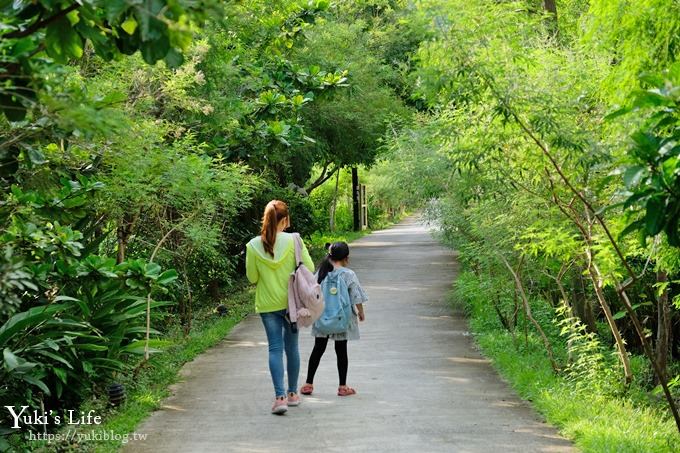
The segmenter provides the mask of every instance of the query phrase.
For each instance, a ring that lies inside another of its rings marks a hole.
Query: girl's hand
[[[365,316],[363,311],[360,311],[358,315],[361,322],[365,321]]]

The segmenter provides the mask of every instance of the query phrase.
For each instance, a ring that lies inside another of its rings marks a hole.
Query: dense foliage
[[[401,51],[414,51],[421,36],[404,37],[384,33],[388,27],[398,27],[399,13],[387,3],[377,9],[374,3],[337,5],[324,1],[249,1],[244,2],[26,1],[0,2],[0,274],[0,404],[60,410],[74,408],[93,395],[104,395],[107,384],[138,372],[150,354],[166,348],[165,333],[181,328],[188,335],[197,312],[209,313],[240,281],[244,243],[257,232],[262,208],[273,197],[289,203],[295,229],[307,235],[328,229],[328,212],[310,193],[347,167],[374,164],[386,127],[410,115],[397,82],[397,64]],[[0,449],[8,447],[0,436]]]
[[[495,336],[508,336],[518,351],[541,347],[554,373],[573,383],[577,397],[621,398],[626,404],[655,407],[666,426],[659,445],[677,445],[673,416],[680,427],[675,401],[678,397],[680,342],[678,267],[679,204],[677,198],[680,115],[680,46],[678,2],[659,0],[645,2],[568,0],[553,2],[515,1],[439,1],[421,2],[419,10],[431,17],[435,38],[422,43],[412,60],[411,96],[427,107],[425,116],[387,139],[387,148],[399,150],[397,156],[375,170],[394,187],[402,187],[424,200],[431,197],[428,211],[433,222],[441,228],[444,240],[457,249],[466,270],[458,295],[470,300],[483,322],[494,322]],[[656,399],[665,396],[665,409]],[[623,441],[623,430],[614,437]],[[409,145],[417,150],[409,156]]]
[[[208,312],[238,284],[245,242],[257,232],[262,206],[273,197],[288,201],[295,229],[319,239],[328,231],[352,228],[351,168],[358,168],[369,195],[369,225],[374,228],[422,206],[448,244],[456,248],[464,268],[456,293],[470,302],[474,328],[495,335],[488,344],[512,345],[519,357],[544,357],[555,378],[564,380],[575,399],[601,398],[657,416],[656,434],[666,446],[677,445],[671,419],[680,390],[680,178],[680,5],[674,0],[525,0],[195,1],[0,1],[0,350],[0,405],[29,404],[58,410],[79,404],[118,377],[136,373],[150,353],[165,346],[164,335],[174,328],[189,334],[197,311]]]

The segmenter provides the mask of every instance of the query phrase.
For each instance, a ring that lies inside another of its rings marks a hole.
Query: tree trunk
[[[557,11],[556,0],[544,0],[544,9],[548,12],[554,15],[554,16],[556,20],[557,15]]]
[[[643,328],[626,292],[627,287],[639,280],[638,275],[634,272],[601,214],[586,197],[572,182],[563,170],[560,164],[544,142],[538,137],[521,117],[508,103],[505,97],[500,96],[494,84],[487,77],[482,76],[487,86],[508,111],[517,124],[536,145],[550,162],[550,164],[561,180],[573,195],[575,200],[580,200],[585,208],[588,222],[591,226],[595,223],[601,227],[629,277],[626,281],[616,284],[616,289],[643,347],[646,356],[659,379],[665,397],[671,410],[677,429],[680,433],[680,412],[668,386],[666,378],[659,368],[652,349],[648,342]],[[577,219],[570,216],[564,205],[560,203],[555,193],[553,177],[546,166],[546,171],[557,206],[583,230]],[[584,231],[584,238],[588,238],[589,245],[593,236]],[[573,210],[573,202],[566,206]],[[589,262],[592,266],[592,256],[589,256]]]
[[[186,300],[182,300],[183,308],[181,323],[182,323],[185,338],[188,337],[192,327],[192,312],[193,298],[191,289],[191,285],[187,276],[186,267],[183,266],[183,273],[187,295]]]
[[[573,295],[572,301],[576,316],[577,316],[586,327],[587,332],[592,333],[597,333],[596,317],[595,316],[592,303],[588,299],[583,278],[583,268],[577,264],[576,267],[576,271],[572,279]]]
[[[521,280],[518,274],[510,265],[505,258],[501,256],[502,260],[514,278],[516,287],[522,301],[526,318],[532,323],[538,332],[543,342],[553,369],[556,373],[559,372],[559,367],[556,361],[555,361],[552,347],[548,339],[540,325],[533,316],[529,302]],[[524,335],[527,335],[526,330]]]
[[[518,323],[518,318],[520,307],[518,301],[518,297],[516,288],[514,292],[513,290],[513,306],[514,308],[512,318],[512,322],[513,328],[517,328],[516,327]]]
[[[602,308],[611,331],[614,337],[617,348],[624,370],[625,383],[627,385],[631,383],[633,376],[628,355],[623,340],[613,317],[609,306],[605,298],[602,290],[601,279],[599,272],[596,266],[589,260],[590,264],[589,269],[590,276],[594,287],[597,298]]]
[[[133,215],[133,214],[126,213],[121,220],[119,225],[117,228],[117,265],[125,261],[128,242],[134,230],[135,225],[140,215],[139,211]]]
[[[550,31],[553,36],[557,36],[559,31],[558,25],[558,21],[556,0],[544,0],[543,4],[545,11],[549,13],[549,16],[546,21],[546,24]]]
[[[667,370],[671,331],[672,324],[671,321],[671,313],[669,303],[669,299],[668,288],[664,289],[657,299],[657,319],[656,360],[660,369],[665,377],[668,375]],[[666,272],[660,271],[657,274],[657,283],[664,284],[668,282],[668,276]],[[658,385],[659,379],[657,375],[656,380]]]
[[[353,227],[354,231],[361,231],[360,218],[360,192],[358,170],[355,166],[352,169],[352,190],[353,212]]]
[[[339,185],[339,175],[340,171],[339,168],[336,172],[335,190],[334,191],[333,202],[331,206],[330,215],[329,226],[331,232],[335,232],[335,222],[337,206],[338,191]]]
[[[117,256],[116,263],[121,264],[125,259],[127,244],[128,237],[126,237],[124,227],[120,226],[117,229]]]
[[[222,297],[220,285],[220,281],[218,280],[211,280],[208,284],[207,291],[210,297],[214,302],[218,302],[221,298]]]

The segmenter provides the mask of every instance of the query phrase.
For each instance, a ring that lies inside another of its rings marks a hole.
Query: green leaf
[[[50,358],[67,366],[68,368],[73,369],[73,366],[64,358],[50,351],[43,350],[39,350],[38,353],[45,356]]]
[[[665,229],[666,234],[670,245],[674,247],[680,247],[680,232],[678,231],[680,223],[680,212],[676,212],[676,213],[672,215],[666,224]]]
[[[133,16],[129,16],[121,25],[121,27],[124,31],[130,35],[133,35],[138,26],[138,24],[136,20],[135,20]]]
[[[659,233],[663,229],[665,213],[665,198],[661,197],[652,197],[647,202],[646,206],[645,225],[647,233],[651,236],[654,236]]]
[[[183,64],[184,60],[183,56],[180,52],[173,48],[172,47],[164,58],[165,63],[169,68],[174,69],[179,67]]]
[[[82,21],[76,25],[76,29],[80,35],[91,43],[97,55],[108,61],[112,59],[117,53],[117,49],[114,42],[103,30],[98,27],[93,27],[86,24],[86,23]]]
[[[15,42],[11,49],[11,53],[14,57],[18,57],[31,52],[35,49],[37,44],[31,37],[27,38],[21,39]]]
[[[98,368],[108,369],[118,371],[124,370],[127,367],[125,363],[118,360],[107,358],[93,358],[90,362]]]
[[[633,193],[629,198],[627,198],[624,204],[624,208],[628,208],[634,205],[655,193],[654,189],[649,188],[642,191]]]
[[[81,364],[84,372],[88,374],[88,375],[92,375],[94,372],[94,368],[91,362],[87,361],[83,361]]]
[[[47,395],[51,395],[51,393],[49,389],[41,380],[30,375],[22,375],[21,378],[23,380],[38,387]]]
[[[62,295],[60,295],[55,298],[55,301],[59,302],[64,301],[70,301],[77,302],[80,300],[78,299],[73,297]]]
[[[619,234],[618,238],[621,239],[633,232],[636,231],[640,230],[644,228],[645,222],[642,218],[633,222],[626,226],[626,228]]]
[[[166,285],[174,281],[178,278],[178,274],[176,270],[174,269],[169,269],[160,274],[156,282],[160,285]]]
[[[661,92],[657,87],[653,89],[647,90],[639,93],[633,103],[633,107],[637,108],[654,107],[668,104],[674,101],[666,95]]]
[[[139,334],[146,333],[146,327],[135,327],[127,329],[126,330],[126,335]],[[152,335],[161,335],[160,331],[157,330],[150,327],[149,332]]]
[[[140,289],[145,287],[145,285],[141,282],[133,278],[126,278],[125,282],[127,286],[133,289]]]
[[[167,36],[162,36],[154,41],[143,41],[140,48],[144,61],[149,64],[154,64],[158,61],[165,58],[170,50],[170,43]]]
[[[162,21],[155,17],[164,6],[164,2],[157,0],[146,0],[144,5],[136,6],[136,15],[140,24],[140,33],[142,41],[145,42],[154,41],[167,34],[167,25]]]
[[[52,370],[57,377],[65,384],[67,383],[67,371],[63,369],[54,367],[56,368],[52,368]]]
[[[611,317],[615,320],[617,320],[625,317],[627,313],[625,312],[627,311],[620,311],[616,313]]]
[[[63,17],[48,26],[45,36],[45,41],[46,51],[49,56],[53,58],[56,62],[64,64],[68,62],[69,58],[81,58],[83,54],[83,44],[82,39],[75,30],[67,18]]]
[[[637,165],[627,168],[623,176],[623,180],[626,187],[630,189],[636,187],[639,183],[646,170],[646,167]]]
[[[104,345],[100,345],[88,343],[84,344],[77,344],[77,348],[81,350],[94,351],[105,351],[109,348],[108,347]]]
[[[34,307],[24,312],[19,313],[13,316],[0,327],[0,346],[4,345],[13,335],[23,331],[30,326],[35,326],[44,321],[50,318],[56,313],[65,309],[68,306],[65,304],[53,304],[51,305]]]
[[[106,17],[109,22],[115,23],[120,18],[123,13],[129,9],[130,5],[127,0],[107,0],[105,3]]]
[[[71,25],[73,26],[79,23],[81,19],[80,18],[80,14],[78,10],[76,10],[69,12],[66,16],[66,17]]]
[[[85,322],[76,321],[71,319],[64,319],[56,318],[45,321],[45,325],[52,326],[57,326],[60,328],[74,327],[88,329],[92,327],[89,324]]]
[[[628,113],[632,110],[630,107],[624,107],[613,111],[606,115],[605,114],[604,120],[608,121],[624,115]]]
[[[143,354],[145,347],[145,340],[137,340],[127,345],[120,350],[130,354]],[[156,353],[163,351],[157,348],[160,346],[166,346],[168,343],[161,340],[149,340],[149,353]]]
[[[18,367],[19,365],[19,360],[14,353],[7,348],[6,347],[3,351],[3,357],[6,368],[10,371],[11,371]]]
[[[156,263],[147,263],[144,268],[144,273],[145,277],[150,278],[154,278],[154,279],[158,278],[159,274],[161,273],[161,269],[162,269],[160,265]]]
[[[658,150],[660,146],[660,143],[658,138],[652,134],[639,131],[631,135],[631,137],[636,145],[632,151],[640,158],[648,162],[652,162],[657,158]]]

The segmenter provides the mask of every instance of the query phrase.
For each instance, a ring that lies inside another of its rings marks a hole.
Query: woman
[[[297,385],[300,363],[297,332],[293,333],[290,324],[285,317],[288,304],[288,280],[296,265],[295,261],[294,240],[291,234],[283,232],[291,225],[287,205],[280,200],[272,200],[266,206],[262,222],[261,235],[252,239],[246,246],[246,273],[250,282],[257,284],[255,302],[256,312],[260,314],[268,340],[269,350],[269,367],[274,387],[275,398],[271,413],[282,415],[288,410],[288,406],[297,406],[301,403],[297,390]],[[303,263],[313,272],[314,266],[307,249],[303,243],[302,254]],[[284,349],[286,354],[288,379],[287,393],[284,388],[283,353]]]

